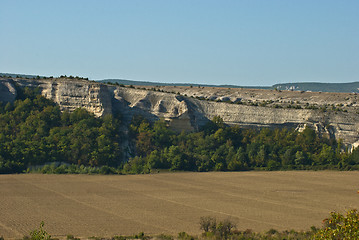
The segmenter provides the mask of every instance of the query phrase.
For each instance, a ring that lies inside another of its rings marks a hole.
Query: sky
[[[277,83],[306,82],[348,82],[359,81],[359,0],[353,0],[176,0],[0,0],[0,72],[49,76],[69,75],[87,77],[93,80],[112,78],[174,83],[223,84],[246,86],[269,86]]]

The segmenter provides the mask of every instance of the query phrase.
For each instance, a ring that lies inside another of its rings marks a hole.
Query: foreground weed
[[[25,236],[24,239],[37,240],[49,240],[51,239],[51,235],[50,235],[43,229],[44,225],[44,224],[43,220],[40,224],[40,225],[39,229],[36,229],[30,232],[30,237]]]
[[[181,232],[177,234],[179,235],[178,236],[177,239],[180,240],[194,240],[196,239],[192,236],[191,236],[185,232]]]

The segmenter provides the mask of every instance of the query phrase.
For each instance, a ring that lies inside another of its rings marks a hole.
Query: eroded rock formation
[[[265,106],[257,106],[229,103],[201,100],[172,93],[108,85],[90,81],[62,79],[42,79],[38,80],[18,79],[0,79],[0,102],[14,101],[16,95],[15,84],[21,87],[39,87],[43,95],[57,103],[62,110],[72,111],[77,108],[82,107],[92,112],[98,117],[108,113],[121,113],[124,123],[129,123],[133,115],[140,114],[151,120],[164,118],[172,128],[178,131],[190,131],[198,129],[215,116],[221,116],[226,124],[239,125],[246,127],[292,127],[302,131],[306,126],[311,127],[324,136],[343,140],[345,144],[354,146],[359,144],[359,115],[355,109],[350,111],[323,111],[319,109],[309,109],[277,108]],[[231,99],[236,98],[240,102],[243,96],[231,94]],[[208,99],[214,95],[209,91],[203,99]],[[220,96],[217,91],[217,98],[224,98],[227,96]],[[273,92],[268,91],[268,96],[272,96]],[[265,99],[265,94],[261,93],[261,97]]]

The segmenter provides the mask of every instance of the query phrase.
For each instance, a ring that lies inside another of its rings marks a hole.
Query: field
[[[194,234],[200,234],[199,220],[200,216],[214,216],[220,219],[229,218],[236,223],[239,230],[252,229],[256,231],[264,231],[274,228],[278,230],[307,230],[313,225],[320,227],[323,219],[329,216],[329,212],[334,210],[342,212],[352,208],[359,208],[359,172],[309,171],[288,171],[286,172],[247,172],[175,173],[166,173],[147,175],[112,176],[96,175],[44,175],[34,174],[12,175],[0,175],[0,236],[7,238],[20,238],[39,226],[41,221],[45,221],[45,228],[51,235],[59,237],[71,234],[79,237],[100,236],[113,236],[119,234],[133,234],[143,231],[148,234],[168,233],[173,234],[183,231]]]

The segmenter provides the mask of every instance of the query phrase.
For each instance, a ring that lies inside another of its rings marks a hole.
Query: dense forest
[[[260,130],[250,129],[244,129],[237,126],[230,127],[225,125],[220,117],[216,117],[199,132],[178,134],[167,129],[165,121],[157,121],[152,125],[145,119],[139,117],[132,122],[130,129],[133,138],[136,142],[137,156],[133,158],[123,168],[136,173],[147,172],[153,169],[163,169],[197,171],[226,171],[265,170],[312,169],[358,169],[359,159],[359,153],[358,148],[351,154],[344,150],[340,142],[318,137],[314,130],[307,128],[302,132],[284,128],[271,130],[266,127]]]
[[[244,129],[237,126],[226,126],[220,117],[216,117],[198,132],[186,133],[177,133],[168,128],[166,122],[162,120],[152,123],[140,116],[134,117],[126,135],[120,131],[121,123],[120,116],[107,115],[101,118],[97,118],[92,114],[83,109],[77,109],[71,113],[66,111],[62,112],[55,103],[41,96],[38,89],[19,88],[17,99],[14,103],[0,104],[0,173],[19,173],[38,168],[42,172],[68,173],[148,173],[154,170],[161,169],[193,171],[231,171],[260,170],[315,169],[359,169],[359,149],[355,150],[351,153],[343,149],[341,142],[318,137],[314,130],[307,128],[302,132],[298,132],[292,129]],[[124,140],[128,141],[133,156],[126,160],[121,144]]]
[[[116,118],[110,115],[105,116],[102,118],[97,118],[92,114],[83,109],[76,109],[73,113],[65,112],[61,112],[59,108],[51,101],[39,95],[37,90],[27,88],[23,89],[19,88],[17,100],[13,104],[9,103],[0,106],[0,172],[4,173],[21,172],[32,166],[47,164],[53,162],[60,162],[69,164],[89,166],[99,166],[106,165],[116,167],[122,163],[122,152],[119,143],[121,140],[118,130],[121,122]]]

